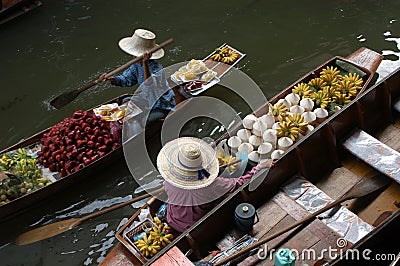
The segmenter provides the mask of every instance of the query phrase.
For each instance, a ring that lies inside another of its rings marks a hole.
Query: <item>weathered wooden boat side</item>
[[[269,173],[263,184],[255,191],[251,193],[245,193],[244,188],[231,195],[223,201],[208,214],[199,221],[192,227],[175,239],[171,244],[149,261],[150,264],[158,259],[165,252],[175,244],[185,252],[192,248],[194,256],[198,259],[203,256],[214,247],[214,243],[221,239],[227,233],[226,228],[232,228],[232,216],[234,208],[243,201],[242,194],[246,201],[250,201],[257,206],[259,206],[274,195],[280,185],[299,172],[308,177],[320,176],[299,163],[305,161],[311,164],[309,156],[317,153],[316,148],[320,147],[327,138],[321,138],[329,135],[329,145],[326,145],[327,149],[321,159],[329,158],[329,160],[324,160],[326,170],[322,168],[322,172],[333,169],[341,164],[338,156],[335,156],[329,151],[334,149],[333,142],[333,133],[326,128],[330,128],[326,122],[318,127],[313,134],[305,138],[301,141],[286,154]],[[372,80],[374,74],[382,59],[382,56],[375,52],[365,48],[362,48],[346,58],[348,62],[356,64],[361,62],[364,66],[364,71],[369,74],[365,87]],[[143,264],[135,257],[132,257],[130,253],[121,243],[117,243],[100,265],[139,265]],[[273,103],[291,92],[291,88],[301,80],[322,69],[325,63],[294,83],[271,100]],[[261,107],[254,113],[259,114],[265,113],[267,105]],[[306,153],[307,161],[301,153]],[[239,129],[239,125],[234,129],[235,130]],[[135,219],[136,214],[130,219]],[[317,163],[315,159],[312,164]],[[329,121],[333,120],[334,115]]]
[[[0,2],[0,24],[2,24],[27,12],[33,9],[42,5],[41,1],[35,0],[3,0],[1,1]]]

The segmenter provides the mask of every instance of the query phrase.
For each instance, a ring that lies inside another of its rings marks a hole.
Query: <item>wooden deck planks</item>
[[[285,210],[296,220],[300,220],[304,218],[310,214],[310,213],[294,201],[287,196],[287,195],[283,193],[278,193],[276,199],[274,196],[274,201],[281,207]],[[316,219],[306,228],[320,239],[324,239],[326,243],[331,245],[335,245],[337,240],[340,236],[335,232],[328,227],[328,226],[318,219]]]
[[[253,229],[255,233],[254,237],[259,238],[263,236],[267,233],[287,215],[287,212],[285,211],[274,202],[273,201],[269,201],[258,209],[257,211],[260,221],[254,225]]]
[[[314,183],[315,185],[333,199],[337,199],[344,195],[345,193],[362,179],[359,175],[356,175],[351,171],[343,167],[341,167],[336,169],[332,172],[328,178],[321,179]]]

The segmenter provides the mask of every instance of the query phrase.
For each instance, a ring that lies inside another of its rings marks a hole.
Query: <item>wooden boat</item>
[[[268,173],[256,190],[249,192],[248,183],[220,203],[205,216],[190,228],[176,237],[172,243],[160,251],[151,259],[144,258],[126,239],[123,234],[125,229],[132,225],[133,221],[138,221],[139,209],[115,235],[119,241],[100,265],[128,265],[157,264],[164,256],[168,256],[168,251],[172,246],[177,247],[184,253],[191,253],[190,258],[194,262],[206,256],[218,247],[221,251],[234,243],[242,234],[235,229],[234,216],[234,211],[237,205],[244,201],[253,204],[258,210],[259,222],[253,227],[252,236],[261,237],[307,215],[307,211],[288,196],[279,191],[282,185],[292,179],[295,175],[299,175],[314,183],[320,182],[324,189],[330,189],[326,193],[335,197],[341,196],[352,186],[362,179],[369,177],[373,170],[344,153],[340,146],[341,141],[358,126],[369,133],[377,124],[381,130],[389,121],[391,112],[390,101],[391,97],[399,96],[400,90],[400,72],[370,89],[363,87],[364,94],[358,97],[344,108],[330,117],[315,128],[315,130],[292,146]],[[366,48],[362,48],[350,55],[345,59],[339,58],[355,66],[363,66],[363,71],[368,73],[365,86],[373,79],[373,75],[382,59],[382,56]],[[298,237],[309,237],[312,233],[314,242],[310,244],[323,248],[338,238],[338,234],[317,221],[307,227],[307,231],[293,237],[291,244],[301,244],[305,241],[298,241]],[[291,92],[292,87],[301,81],[308,80],[324,67],[338,59],[335,58],[321,65],[291,85],[273,98],[270,102],[274,103]],[[149,206],[153,216],[162,202],[157,200]],[[377,216],[376,211],[366,209],[368,223]],[[266,113],[267,104],[258,109],[255,114],[259,115]],[[388,81],[393,90],[389,91],[385,85]],[[233,128],[232,133],[240,128],[241,124]],[[392,189],[398,189],[398,184],[392,184]],[[347,168],[354,169],[355,173],[351,173]],[[389,133],[385,131],[382,135],[387,137]],[[390,195],[390,192],[385,192],[380,195]],[[346,176],[341,175],[345,170]],[[223,136],[218,141],[224,140]],[[337,190],[331,188],[337,186]]]
[[[25,208],[30,206],[61,190],[62,189],[68,187],[77,182],[83,179],[83,177],[89,176],[99,169],[113,162],[122,156],[122,149],[116,149],[107,154],[99,160],[94,162],[86,167],[63,178],[61,178],[51,184],[15,199],[6,204],[0,206],[0,219],[8,219]],[[50,127],[24,140],[1,151],[0,154],[4,154],[18,149],[19,148],[23,148],[31,146],[41,142],[41,139],[44,134],[50,131]],[[129,95],[123,95],[105,103],[105,104],[112,103],[120,103],[121,100]]]
[[[0,219],[8,219],[25,208],[30,206],[61,190],[81,181],[86,177],[88,177],[119,159],[123,156],[122,146],[109,152],[102,157],[79,170],[75,172],[71,173],[64,177],[57,177],[56,181],[42,188],[36,190],[30,193],[26,194],[0,206]],[[50,127],[24,140],[1,151],[0,152],[0,156],[18,149],[31,146],[41,142],[43,135],[50,131],[52,127]],[[213,69],[216,73],[217,79],[223,75],[246,55],[240,52],[240,58],[230,65],[217,63],[205,57],[204,61],[207,66]],[[178,104],[190,96],[188,91],[183,95],[181,94],[183,87],[176,84],[169,80],[170,84],[174,91],[177,104]],[[162,120],[155,122],[146,128],[146,138],[151,139],[161,126],[163,121]],[[123,99],[132,95],[125,94],[110,100],[93,108],[92,110],[105,104],[116,104],[121,105]],[[225,45],[224,43],[221,47]]]
[[[1,1],[0,2],[0,24],[2,24],[29,11],[33,9],[42,5],[41,1],[35,0],[3,0]]]

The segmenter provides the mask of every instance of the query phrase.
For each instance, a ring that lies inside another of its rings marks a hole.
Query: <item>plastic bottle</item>
[[[167,210],[167,203],[165,203],[161,205],[158,210],[156,214],[156,215],[161,221],[164,217],[165,218]]]

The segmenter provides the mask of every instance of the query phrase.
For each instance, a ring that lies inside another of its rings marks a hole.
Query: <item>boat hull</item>
[[[49,196],[54,194],[76,183],[81,182],[90,177],[96,172],[104,168],[123,157],[123,153],[122,146],[108,153],[103,157],[97,160],[83,168],[67,176],[61,178],[51,184],[15,199],[6,204],[0,206],[0,220],[10,219],[25,209],[40,201],[44,200]],[[15,144],[0,152],[2,154],[15,150],[39,143],[43,135],[51,129],[49,128]],[[130,96],[126,94],[113,99],[105,103],[120,103],[122,99],[128,96]],[[156,131],[156,129],[152,129],[152,131]],[[158,124],[154,126],[160,126]]]

